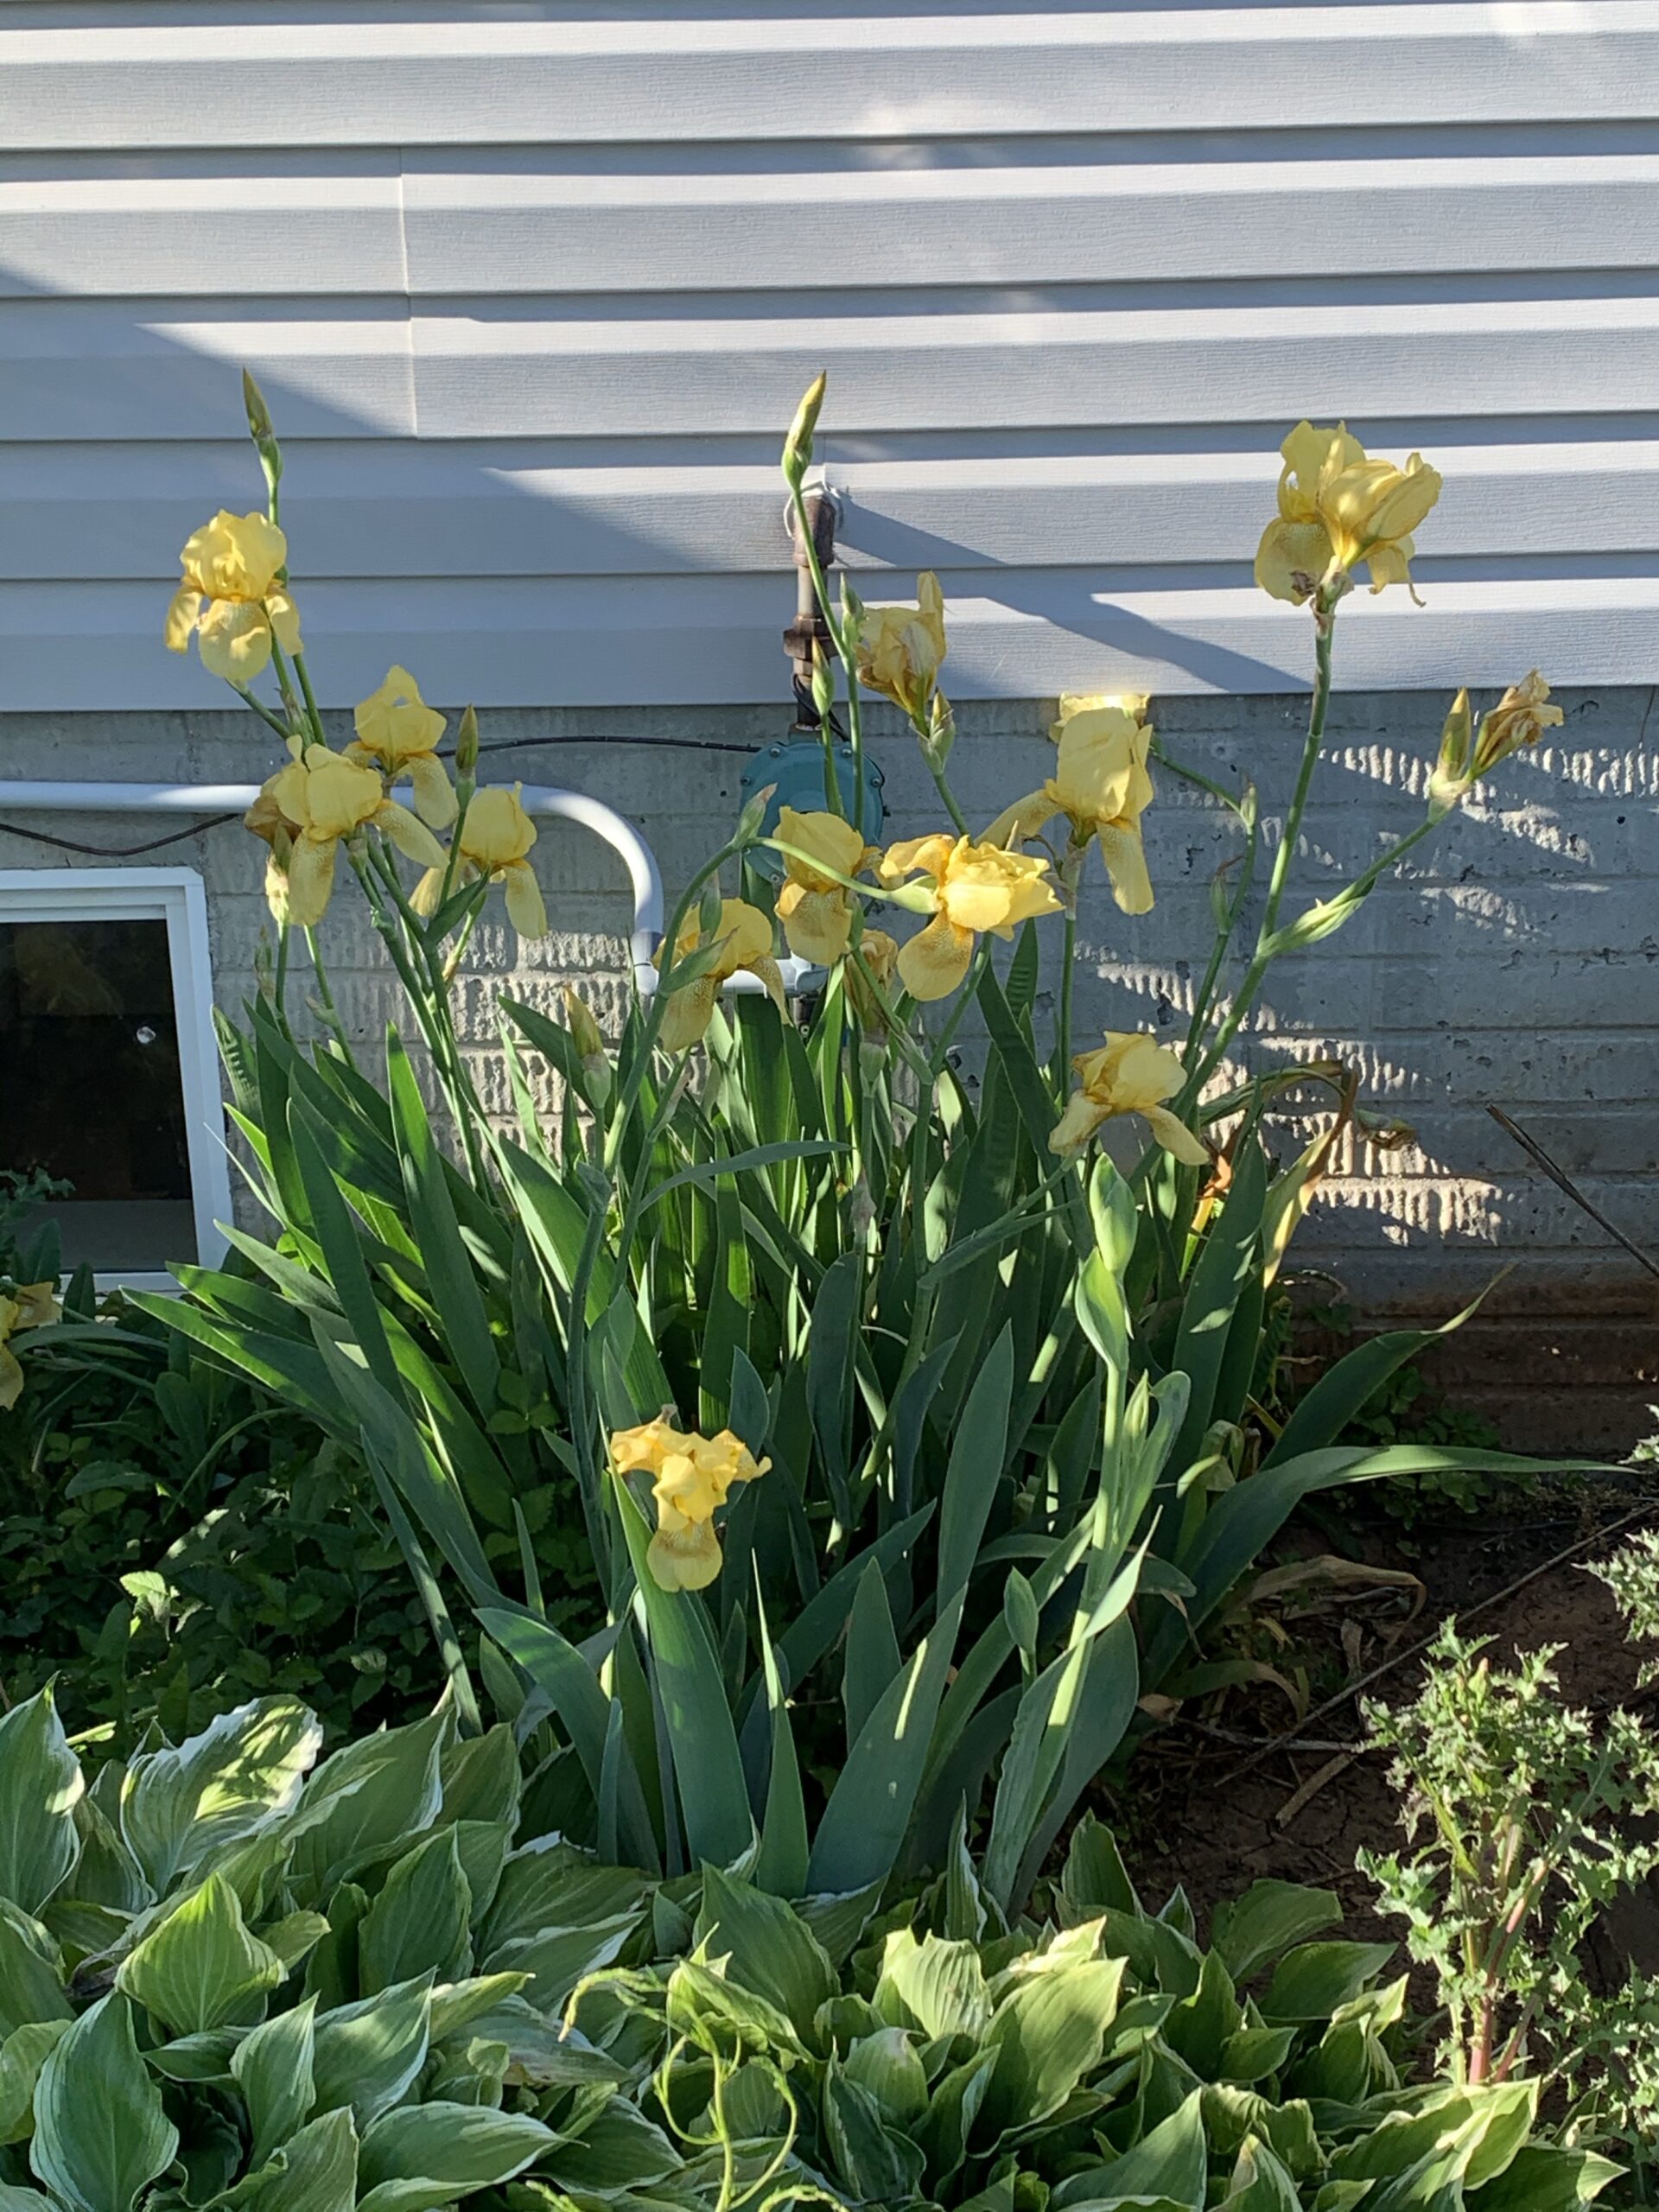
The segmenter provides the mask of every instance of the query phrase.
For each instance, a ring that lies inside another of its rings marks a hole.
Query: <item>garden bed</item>
[[[1355,1865],[1361,1849],[1389,1849],[1400,1837],[1401,1798],[1388,1779],[1388,1756],[1367,1745],[1358,1699],[1300,1726],[1281,1693],[1259,1688],[1231,1694],[1215,1719],[1178,1718],[1164,1740],[1164,1756],[1136,1770],[1132,1791],[1103,1794],[1103,1810],[1117,1822],[1131,1867],[1154,1893],[1182,1883],[1202,1914],[1233,1893],[1243,1880],[1267,1878],[1321,1883],[1342,1899],[1344,1934],[1357,1941],[1399,1941],[1400,1923],[1378,1918],[1376,1888]],[[1353,1649],[1365,1675],[1402,1654],[1362,1697],[1395,1704],[1414,1696],[1421,1677],[1421,1646],[1437,1622],[1455,1616],[1503,1657],[1556,1645],[1562,1694],[1573,1703],[1599,1708],[1637,1699],[1642,1662],[1607,1586],[1585,1569],[1615,1547],[1626,1525],[1649,1525],[1659,1517],[1659,1482],[1648,1505],[1629,1489],[1578,1484],[1554,1510],[1543,1497],[1507,1510],[1419,1523],[1405,1536],[1398,1522],[1376,1515],[1354,1527],[1348,1548],[1368,1563],[1421,1577],[1421,1607],[1371,1621]],[[1659,1892],[1611,1907],[1605,1932],[1609,1953],[1649,1973],[1659,1972]],[[1307,1643],[1285,1658],[1310,1668],[1316,1706],[1338,1694],[1348,1666],[1335,1619],[1306,1623]],[[1306,1525],[1287,1531],[1286,1554],[1321,1550],[1329,1531]]]

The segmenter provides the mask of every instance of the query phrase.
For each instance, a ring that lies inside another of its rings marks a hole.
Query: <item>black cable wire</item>
[[[619,736],[607,733],[548,735],[514,741],[502,740],[480,743],[480,754],[524,749],[605,744],[618,744],[734,753],[751,753],[757,749],[754,741],[720,741],[666,736],[631,735]]]
[[[228,813],[192,822],[189,825],[134,846],[114,848],[87,844],[12,823],[0,821],[0,835],[11,836],[66,852],[100,858],[125,858],[137,856],[192,838],[207,830],[242,819],[239,814]]]
[[[721,741],[638,734],[618,738],[609,733],[550,735],[516,741],[493,741],[480,744],[480,754],[569,746],[620,743],[664,748],[747,754],[757,749],[752,741]],[[0,821],[0,835],[15,836],[54,849],[98,858],[131,858],[160,849],[241,819],[238,814],[228,813],[193,822],[188,826],[132,846],[111,847],[86,844],[8,821]]]

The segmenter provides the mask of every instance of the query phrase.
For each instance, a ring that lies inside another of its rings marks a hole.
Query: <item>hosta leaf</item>
[[[931,2039],[962,2035],[981,2040],[990,2021],[992,2007],[985,1975],[976,1948],[970,1942],[947,1941],[928,1933],[918,1941],[910,1929],[900,1929],[887,1935],[874,1999],[874,2007],[883,2018],[898,2025],[917,2029]]]
[[[1304,1942],[1341,1919],[1341,1906],[1334,1892],[1273,1879],[1258,1879],[1239,1898],[1220,1904],[1213,1916],[1211,1943],[1236,1982],[1244,1982],[1262,1965],[1294,1945]]]
[[[461,1866],[457,1831],[452,1827],[437,1831],[395,1863],[358,1931],[359,1986],[365,1996],[430,1970],[442,1981],[452,1981],[464,1974],[470,1959],[471,1892]]]
[[[440,1752],[450,1721],[442,1709],[417,1723],[382,1732],[349,1744],[326,1761],[306,1785],[285,1831],[291,1839],[289,1883],[302,1903],[318,1903],[350,1874],[385,1858],[435,1821],[442,1802]]]
[[[457,1983],[434,1986],[429,2009],[429,2040],[434,2046],[463,2030],[518,1996],[531,1979],[525,1974],[507,1972],[470,1977]]]
[[[630,1869],[604,1866],[555,1834],[536,1838],[508,1859],[496,1897],[480,1931],[480,1955],[486,1957],[509,1942],[536,1936],[544,1929],[582,1928],[601,1919],[636,1913],[644,1907],[651,1886],[644,1876]]]
[[[442,1820],[446,1822],[499,1823],[511,1831],[517,1827],[522,1789],[522,1772],[519,1755],[511,1726],[499,1723],[477,1738],[459,1738],[445,1745],[441,1754]]]
[[[981,2117],[994,2134],[1031,2125],[1057,2112],[1077,2084],[1098,2064],[1116,2009],[1124,1972],[1123,1960],[1086,1960],[1037,1973],[1020,1981],[998,2005],[985,2041],[999,2056]]]
[[[1573,2212],[1593,2201],[1624,2170],[1594,2152],[1568,2150],[1548,2145],[1530,2145],[1520,2150],[1502,2173],[1464,2197],[1468,2212]]]
[[[560,2189],[579,2194],[583,2199],[603,2198],[613,2193],[645,2191],[678,2172],[683,2161],[666,2134],[632,2106],[618,2097],[596,2108],[577,2128],[567,2125],[543,2162],[543,2175]]]
[[[428,2050],[430,1974],[321,2015],[315,2020],[313,2063],[316,2110],[325,2112],[348,2106],[359,2129],[404,2100],[418,2075]]]
[[[1246,2087],[1279,2071],[1284,2066],[1297,2039],[1296,2027],[1289,2025],[1275,2029],[1242,2027],[1227,2037],[1222,2047],[1217,2069],[1218,2079]]]
[[[216,2201],[213,2212],[352,2212],[355,2202],[358,2139],[350,2112],[341,2107],[316,2119],[297,2133],[264,2164]]]
[[[934,2085],[927,2109],[912,2131],[924,2154],[931,2186],[938,2190],[961,2167],[998,2057],[995,2051],[984,2051],[947,2073]]]
[[[14,2030],[0,2046],[0,2145],[26,2140],[33,2126],[33,2101],[40,2072],[48,2054],[69,2027],[67,2019],[35,2023]]]
[[[270,1826],[292,1808],[322,1741],[322,1729],[313,1713],[294,1699],[274,1697],[251,1701],[215,1719],[206,1731],[180,1745],[138,1754],[130,1761],[119,1811],[123,1837],[153,1889],[161,1895],[206,1859]]]
[[[1324,2019],[1356,1997],[1395,1955],[1395,1945],[1331,1942],[1306,1943],[1284,1955],[1260,2002],[1262,2017],[1268,2023]]]
[[[364,2205],[372,2205],[383,2184],[426,2182],[432,2189],[424,2203],[436,2207],[482,2188],[504,2183],[535,2162],[556,2140],[553,2131],[528,2114],[440,2101],[387,2113],[365,2132],[359,2154],[359,2174]],[[400,2195],[399,2204],[411,2206],[414,2199]]]
[[[84,1788],[79,1763],[67,1744],[49,1685],[0,1717],[0,1896],[30,1915],[37,1914],[73,1866],[81,1849],[74,1814]]]
[[[30,2169],[73,2212],[129,2212],[137,2196],[171,2164],[180,2139],[163,2108],[162,2095],[137,2049],[130,2006],[125,1997],[112,1991],[78,2018],[46,2056],[35,2095],[35,2128],[29,2152]]]
[[[909,2133],[930,2101],[926,2072],[912,2036],[897,2026],[877,2030],[853,2043],[844,2060],[847,2078],[862,2087],[874,2100],[886,2122]]]
[[[70,2018],[72,2009],[64,1991],[58,1948],[46,1929],[11,1904],[0,1901],[0,2036],[8,2036],[21,2025]]]
[[[143,2053],[149,2067],[168,2081],[184,2083],[208,2083],[219,2088],[228,2088],[233,2081],[229,2063],[241,2031],[225,2027],[189,2035],[153,2046]]]
[[[531,1977],[524,1986],[531,2003],[550,2013],[563,2005],[579,1979],[613,1962],[641,1921],[639,1912],[631,1912],[569,1927],[547,1928],[532,1936],[510,1942],[492,1952],[484,1962],[490,1973],[516,1973]]]
[[[1251,2139],[1241,2149],[1230,2181],[1229,2190],[1217,2212],[1300,2212],[1301,2201],[1294,2177],[1284,2164],[1267,2145]]]
[[[172,2036],[185,2036],[256,2018],[267,1993],[282,1982],[285,1967],[276,1953],[248,1930],[236,1893],[219,1874],[213,1873],[154,1927],[121,1962],[115,1985],[160,2021]]]
[[[832,2060],[826,2074],[823,2094],[824,2132],[834,2168],[852,2196],[874,2205],[902,2205],[913,2199],[923,2174],[924,2160],[920,2148],[886,2122],[875,2098]]]
[[[1155,2200],[1200,2212],[1205,2202],[1208,2161],[1201,2093],[1196,2091],[1116,2161],[1072,2175],[1055,2190],[1052,2201],[1056,2212],[1088,2203]]]
[[[71,1881],[55,1902],[104,1907],[124,1914],[136,1914],[155,1900],[136,1860],[103,1808],[89,1792],[82,1796],[73,1808],[81,1851]]]
[[[1202,2092],[1205,2120],[1212,2152],[1228,2157],[1241,2150],[1253,2137],[1265,2141],[1293,2172],[1300,2177],[1310,2177],[1319,2170],[1323,2158],[1311,2106],[1302,2100],[1265,2095],[1252,2088],[1220,2082],[1207,2082]]]
[[[309,1998],[253,2030],[231,2055],[230,2068],[247,2105],[251,2126],[250,2169],[257,2168],[300,2130],[310,2113],[315,2099],[314,2067],[315,1999]]]
[[[726,1976],[777,2004],[804,2036],[819,2006],[837,1993],[837,1978],[829,1956],[790,1905],[710,1866],[704,1871],[701,1906],[693,1932],[702,1956],[726,1960]]]

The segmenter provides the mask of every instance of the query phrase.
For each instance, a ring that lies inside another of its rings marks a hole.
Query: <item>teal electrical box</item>
[[[794,734],[764,748],[747,762],[740,782],[743,805],[768,785],[774,787],[764,817],[762,835],[773,834],[784,805],[803,813],[823,812],[826,806],[824,744],[815,734]],[[868,843],[879,843],[886,816],[882,770],[866,754],[864,761],[862,830]],[[847,817],[853,818],[856,766],[851,747],[843,740],[834,744],[833,757],[837,786]],[[781,855],[757,847],[747,855],[748,863],[760,873],[779,880],[785,870]]]

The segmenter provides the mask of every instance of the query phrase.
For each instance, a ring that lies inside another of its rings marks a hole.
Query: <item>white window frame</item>
[[[207,914],[203,880],[196,870],[184,868],[68,868],[37,870],[0,870],[0,924],[85,920],[162,920],[167,927],[198,1266],[219,1265],[228,1247],[219,1224],[232,1218],[231,1184],[215,1031]],[[113,1271],[95,1274],[99,1289],[126,1287],[174,1291],[180,1287],[170,1272]]]

